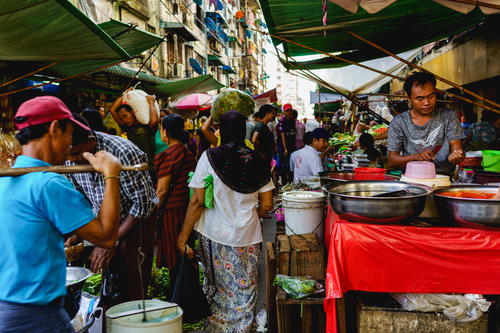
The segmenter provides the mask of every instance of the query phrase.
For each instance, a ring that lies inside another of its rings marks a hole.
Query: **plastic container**
[[[360,168],[355,168],[354,171],[354,179],[357,180],[384,180],[385,176],[386,169],[380,168],[362,167]]]
[[[285,214],[285,226],[287,235],[313,233],[313,232],[317,234],[319,239],[322,240],[324,232],[324,209],[326,201],[326,198],[324,194],[320,192],[306,191],[292,191],[283,193],[283,206]]]
[[[485,171],[496,172],[500,172],[500,151],[498,150],[483,150],[482,153],[483,156],[482,165]]]
[[[436,177],[436,170],[434,162],[420,161],[411,161],[413,162],[408,162],[406,166],[405,177],[416,179],[431,179]]]
[[[146,300],[145,303],[147,312],[146,315],[147,321],[143,323],[143,313],[141,312],[127,315],[127,312],[134,312],[142,307],[142,300],[137,300],[119,304],[110,308],[106,313],[106,333],[182,333],[182,316],[183,312],[181,308],[175,304],[158,300]],[[166,309],[153,310],[164,306]]]
[[[431,187],[434,189],[438,189],[447,187],[451,186],[451,181],[448,175],[438,175],[434,178],[427,179],[415,178],[411,178],[403,175],[400,180],[404,182],[411,183],[426,185]],[[433,194],[427,195],[425,207],[424,211],[419,215],[420,218],[424,218],[433,219],[439,218],[439,214],[435,205]]]
[[[285,222],[285,218],[284,209],[280,208],[281,209],[277,209],[275,212],[276,221],[279,222]]]
[[[476,171],[475,174],[475,182],[479,184],[486,184],[500,182],[500,173],[498,172],[480,171]]]

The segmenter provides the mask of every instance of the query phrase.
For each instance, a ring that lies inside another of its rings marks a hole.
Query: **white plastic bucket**
[[[323,193],[310,191],[292,191],[283,193],[283,205],[285,217],[286,231],[286,235],[313,233],[313,232],[317,234],[319,239],[322,240],[324,232],[324,208],[326,199]]]
[[[402,175],[400,181],[411,183],[426,185],[431,187],[434,189],[439,189],[451,186],[451,182],[449,176],[445,175],[436,175],[436,178],[421,179],[405,177],[406,176]],[[424,211],[418,216],[421,218],[438,218],[439,216],[435,204],[433,195],[432,193],[427,195],[426,199],[426,203]]]
[[[147,313],[146,314],[147,321],[143,323],[143,313],[141,312],[127,315],[127,312],[142,309],[142,300],[137,300],[119,304],[110,308],[106,313],[106,333],[182,333],[182,317],[183,311],[177,304],[156,300],[146,300],[145,305]],[[167,308],[165,309],[152,310],[161,307]]]

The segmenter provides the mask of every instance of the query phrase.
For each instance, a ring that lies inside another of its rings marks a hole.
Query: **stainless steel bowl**
[[[442,193],[452,191],[465,191],[470,190],[493,193],[497,193],[498,187],[493,186],[475,185],[463,185],[459,186],[452,186],[434,191],[434,198],[440,217],[443,222],[468,227],[476,225],[489,226],[500,226],[500,200],[486,199],[477,199],[457,198],[440,195]]]
[[[354,172],[347,172],[329,171],[326,171],[318,173],[319,179],[320,177],[321,186],[336,185],[345,183],[349,181],[355,181],[355,176]],[[392,180],[396,181],[399,180],[399,177],[394,175],[386,174],[384,175],[385,179],[383,180]]]
[[[83,286],[84,283],[93,273],[89,270],[85,268],[81,267],[77,267],[69,266],[70,267],[66,267],[66,287],[71,287],[80,284]]]
[[[354,222],[381,224],[402,224],[407,223],[418,216],[424,209],[427,195],[432,193],[432,188],[424,185],[406,183],[395,181],[351,181],[343,184],[335,185],[328,185],[323,187],[324,192],[327,193],[331,207],[339,216],[342,219]],[[406,190],[410,193],[401,197],[370,197],[374,195],[400,190]]]

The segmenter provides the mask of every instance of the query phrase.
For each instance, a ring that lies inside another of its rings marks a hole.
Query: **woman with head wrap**
[[[262,233],[259,217],[265,216],[272,207],[272,191],[274,187],[270,177],[268,161],[245,145],[246,117],[234,110],[223,115],[221,121],[221,145],[205,152],[201,157],[189,186],[194,189],[182,230],[177,243],[179,251],[192,257],[194,251],[185,244],[193,228],[200,234],[200,257],[205,275],[204,290],[211,305],[212,314],[207,323],[209,332],[250,332],[254,319],[257,285],[257,265],[262,239]],[[205,180],[210,174],[213,178],[214,207],[210,209],[205,208]]]

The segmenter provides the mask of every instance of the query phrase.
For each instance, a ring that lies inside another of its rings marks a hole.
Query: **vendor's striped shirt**
[[[121,200],[120,222],[123,222],[129,214],[137,218],[147,218],[151,215],[159,201],[157,196],[150,176],[147,171],[139,172],[120,172],[120,202]],[[96,139],[96,151],[104,150],[112,154],[118,158],[123,165],[134,165],[148,162],[146,154],[130,141],[120,137],[106,134],[99,132],[94,132]],[[95,172],[83,173],[68,174],[67,177],[80,192],[84,193],[91,204],[94,212],[97,215],[104,197],[104,179],[102,174]],[[71,162],[66,162],[67,165],[71,165]]]

